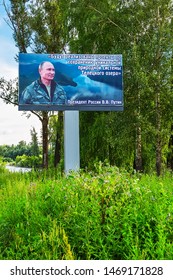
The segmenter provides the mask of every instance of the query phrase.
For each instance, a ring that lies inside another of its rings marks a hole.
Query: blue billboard
[[[19,110],[52,111],[77,110],[82,111],[123,111],[123,85],[122,62],[122,55],[94,54],[47,54],[19,53]]]

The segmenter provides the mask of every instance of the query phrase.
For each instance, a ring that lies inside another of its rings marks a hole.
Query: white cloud
[[[28,119],[27,120],[26,116],[22,116],[22,112],[17,110],[19,109],[18,108],[13,106],[14,105],[9,105],[5,104],[0,98],[0,145],[6,144],[9,145],[16,144],[20,141],[23,140],[27,142],[28,144],[31,140],[30,131],[32,127],[36,127],[35,128],[40,138],[41,123],[37,117],[33,115]]]
[[[4,71],[1,72],[1,77],[3,77],[8,80],[11,79],[13,79],[17,77],[18,76],[18,72],[17,67],[13,66],[15,65],[10,66],[8,63],[4,62],[2,62],[1,65],[2,68],[0,68]]]
[[[5,79],[15,78],[18,74],[18,65],[14,58],[16,53],[17,53],[17,49],[11,41],[10,43],[8,36],[5,40],[4,38],[0,36],[0,40],[1,42],[0,47],[1,65],[1,69],[0,76],[7,78]]]

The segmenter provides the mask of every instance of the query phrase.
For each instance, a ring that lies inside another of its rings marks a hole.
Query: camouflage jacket
[[[54,81],[51,82],[51,84],[50,97],[45,85],[43,84],[42,84],[41,80],[37,80],[33,82],[28,86],[25,89],[22,93],[19,102],[21,104],[56,104],[61,105],[66,103],[66,94],[63,88]]]

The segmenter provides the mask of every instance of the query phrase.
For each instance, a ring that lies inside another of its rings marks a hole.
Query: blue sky
[[[30,133],[30,129],[34,126],[39,136],[40,134],[41,127],[41,123],[37,117],[33,116],[28,119],[22,115],[23,113],[18,111],[18,108],[11,105],[6,105],[0,98],[0,145],[6,144],[8,145],[17,144],[19,141],[23,140],[29,143],[31,139]],[[0,66],[1,64],[0,71],[0,76],[6,79],[12,79],[18,77],[18,64],[14,58],[18,51],[13,40],[12,31],[8,25],[5,21],[6,15],[4,8],[2,4],[2,0],[0,0]],[[8,3],[8,1],[5,2]]]

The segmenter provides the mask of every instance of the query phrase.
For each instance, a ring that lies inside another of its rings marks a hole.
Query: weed
[[[76,259],[100,260],[105,259],[173,259],[173,182],[171,173],[159,178],[153,175],[130,174],[115,167],[108,166],[104,167],[100,164],[97,168],[97,173],[85,172],[74,173],[64,176],[54,171],[40,171],[20,174],[11,173],[0,167],[0,202],[1,206],[0,213],[0,259],[63,259],[67,260]]]

